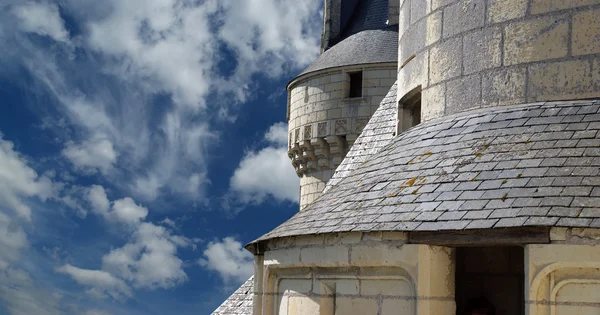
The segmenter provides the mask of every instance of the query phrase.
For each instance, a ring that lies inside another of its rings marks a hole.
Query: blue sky
[[[286,154],[286,83],[317,57],[322,20],[322,0],[99,0],[4,0],[0,5],[0,267],[0,314],[209,314],[252,273],[253,256],[241,247],[284,221],[297,211],[298,180]]]

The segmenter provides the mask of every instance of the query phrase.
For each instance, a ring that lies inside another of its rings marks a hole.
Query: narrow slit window
[[[398,119],[398,133],[401,133],[414,126],[420,124],[421,120],[421,89],[422,88],[418,87],[413,90],[405,95],[399,102]]]
[[[362,97],[362,82],[363,77],[362,70],[361,72],[357,72],[349,73],[350,84],[349,87],[349,93],[348,98]]]

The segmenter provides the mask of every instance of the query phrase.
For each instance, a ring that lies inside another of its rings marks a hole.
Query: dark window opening
[[[520,247],[458,247],[456,251],[455,295],[457,310],[456,315],[470,315],[475,311],[484,314],[507,315],[525,315],[524,294],[524,249]]]
[[[420,86],[405,95],[399,102],[398,121],[398,133],[401,133],[414,126],[420,124],[421,120],[421,88]]]
[[[362,71],[360,72],[349,73],[349,78],[350,82],[349,87],[349,93],[348,97],[353,98],[358,97],[362,97],[362,81],[363,76],[362,75]]]

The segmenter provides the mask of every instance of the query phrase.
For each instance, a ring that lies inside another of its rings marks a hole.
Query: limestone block
[[[405,65],[405,67],[401,69],[398,75],[398,95],[402,96],[416,87],[420,85],[424,88],[426,88],[428,84],[427,80],[429,63],[428,60],[428,55],[426,51],[423,51]]]
[[[379,69],[375,70],[366,70],[363,75],[364,79],[371,79],[378,78],[376,79],[383,78],[388,78],[392,77],[392,74],[390,74],[390,70],[384,69]]]
[[[463,111],[476,105],[480,104],[481,84],[481,76],[478,74],[468,76],[453,80],[446,83],[446,114],[451,114]]]
[[[404,232],[382,232],[382,238],[383,240],[398,241],[404,241],[408,240],[408,234]]]
[[[427,14],[428,14],[430,10],[429,1],[417,0],[411,0],[411,19],[410,17],[411,22],[409,23],[413,24],[422,18]]]
[[[353,232],[349,233],[341,233],[327,234],[325,237],[325,243],[326,245],[349,244],[355,244],[360,242],[361,240],[361,233],[359,232]]]
[[[357,245],[352,247],[351,258],[350,257],[353,266],[398,266],[399,262],[402,262],[412,260],[417,257],[408,257],[409,253],[414,253],[414,249],[410,246],[406,245],[396,246],[374,245],[371,246],[367,245]]]
[[[554,227],[550,229],[550,240],[553,241],[562,241],[566,240],[566,236],[567,228],[558,227]]]
[[[336,314],[377,314],[378,309],[377,300],[375,299],[353,298],[349,298],[341,297],[336,299]]]
[[[421,121],[426,121],[431,119],[440,117],[444,114],[445,110],[445,84],[439,84],[422,91],[422,96]]]
[[[443,30],[443,37],[447,38],[459,33],[461,33],[476,28],[483,27],[485,20],[485,0],[462,0],[444,9]]]
[[[528,0],[489,0],[488,7],[489,7],[488,11],[489,20],[493,23],[497,23],[519,18],[524,17],[526,13]]]
[[[432,10],[435,10],[443,6],[445,6],[458,1],[459,0],[432,0]]]
[[[414,314],[414,305],[413,307],[414,302],[409,300],[395,299],[385,299],[382,303],[382,310],[381,314],[384,315],[412,314]]]
[[[282,264],[285,265],[294,265],[299,263],[300,257],[300,250],[297,248],[290,248],[288,249],[281,249],[269,251],[265,252],[264,264],[265,266],[270,265],[278,265]]]
[[[399,37],[402,38],[407,30],[409,29],[410,21],[410,1],[406,1],[406,5],[402,6],[400,10],[399,17]]]
[[[567,0],[569,1],[563,0],[532,0],[531,14],[535,14],[572,8],[594,4],[598,4],[598,0]]]
[[[525,102],[525,94],[526,84],[525,80],[526,74],[526,67],[519,68],[514,67],[510,68],[504,68],[482,76],[482,103],[485,105],[505,105],[516,104]]]
[[[430,80],[429,84],[435,84],[441,81],[450,79],[460,75],[462,65],[461,38],[454,38],[452,39],[436,45],[431,48],[429,57],[430,61]]]
[[[565,57],[568,52],[568,38],[569,27],[568,19],[564,18],[546,17],[533,20],[512,23],[506,26],[505,31],[504,54],[504,64],[507,65]]]
[[[539,64],[530,66],[528,87],[530,100],[556,100],[572,98],[583,98],[596,97],[600,96],[600,91],[598,88],[600,73],[600,69],[592,67],[588,60],[575,60],[569,61]]]
[[[329,119],[341,118],[341,109],[337,108],[338,109],[332,109],[328,110],[328,115],[327,115]]]
[[[302,263],[307,264],[327,265],[332,266],[339,266],[348,265],[348,247],[341,245],[336,246],[318,247],[309,247],[301,249],[301,257]]]
[[[402,297],[413,296],[411,288],[409,280],[394,279],[386,280],[383,279],[379,280],[362,280],[360,290],[361,295],[365,295],[369,296],[377,295],[382,294],[380,295],[402,296]]]
[[[335,288],[336,290],[336,294],[347,295],[358,295],[360,291],[360,284],[358,279],[340,279],[342,280],[338,280],[337,279]]]
[[[434,13],[429,15],[427,19],[426,30],[426,45],[430,45],[436,42],[441,38],[442,34],[442,11],[437,11]]]
[[[572,51],[573,55],[579,55],[600,53],[600,10],[588,10],[590,11],[581,12],[574,15],[572,22],[573,26],[572,37]]]
[[[501,65],[501,49],[502,33],[500,29],[496,28],[486,28],[465,35],[463,39],[463,56],[464,60],[463,69],[464,74],[469,74],[486,69],[497,67]]]
[[[414,24],[412,24],[408,30],[400,40],[399,45],[400,50],[399,61],[403,63],[415,53],[425,47],[426,45],[427,19],[423,19],[418,22]]]

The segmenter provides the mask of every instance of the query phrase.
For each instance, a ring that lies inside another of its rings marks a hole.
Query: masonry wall
[[[566,100],[600,97],[600,0],[400,0],[399,37],[398,100],[420,84],[422,88],[422,121],[478,107],[516,104],[539,101]]]
[[[406,233],[357,233],[347,233],[288,238],[269,242],[262,263],[263,276],[259,279],[255,279],[255,293],[261,300],[262,309],[255,311],[255,315],[284,314],[288,315],[319,314],[327,315],[342,314],[352,315],[375,314],[391,315],[400,314],[433,314],[448,315],[453,314],[455,304],[450,290],[453,286],[454,271],[451,261],[452,249],[433,246],[408,244]]]
[[[255,290],[254,315],[273,315],[277,314],[296,315],[321,314],[326,315],[343,314],[352,315],[375,314],[427,314],[454,315],[456,311],[455,296],[455,248],[409,243],[409,235],[401,232],[349,232],[293,237],[271,240],[265,244],[266,251],[256,259],[254,286]],[[524,245],[525,315],[599,314],[600,305],[600,229],[580,228],[551,228],[550,233],[550,243]],[[503,261],[494,261],[492,265],[501,270]],[[507,305],[499,305],[498,310],[502,313]],[[503,299],[496,296],[495,303]]]
[[[288,95],[289,155],[298,175],[301,179],[300,208],[304,208],[318,197],[325,187],[325,185],[375,111],[395,81],[396,75],[396,63],[347,67],[321,71],[297,78],[288,86]],[[363,71],[363,86],[362,97],[348,98],[349,80],[347,72]]]

